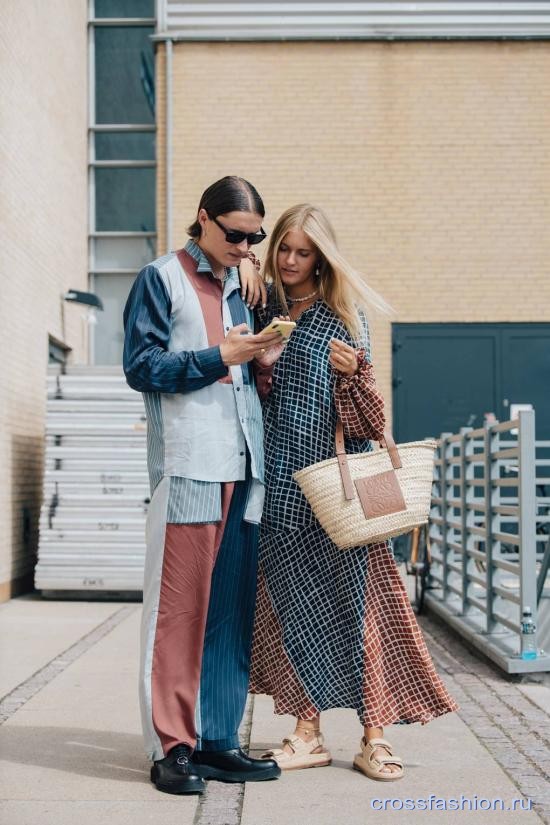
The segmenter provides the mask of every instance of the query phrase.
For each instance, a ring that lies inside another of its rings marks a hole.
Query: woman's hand
[[[247,257],[243,258],[239,267],[240,280],[241,284],[241,297],[251,310],[260,302],[265,309],[267,298],[267,294],[265,284],[260,274],[260,262],[252,252],[249,252]]]
[[[221,358],[226,366],[232,366],[242,364],[251,361],[258,355],[263,355],[274,345],[278,345],[281,337],[279,333],[275,332],[260,334],[252,334],[247,325],[243,323],[232,328],[219,346]]]
[[[356,350],[352,347],[344,342],[333,338],[329,343],[330,351],[329,362],[333,368],[346,375],[350,376],[355,374],[358,369],[358,363]]]
[[[260,366],[265,368],[271,367],[278,359],[284,350],[287,343],[287,339],[280,335],[280,341],[269,347],[262,353],[256,356],[254,360]],[[278,316],[272,320],[290,320],[289,316]]]
[[[254,360],[260,367],[267,368],[274,365],[282,353],[286,345],[286,341],[281,341],[283,342],[274,345],[266,349],[264,353],[256,356]]]

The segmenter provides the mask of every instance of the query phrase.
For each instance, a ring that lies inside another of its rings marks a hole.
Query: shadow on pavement
[[[142,751],[142,737],[137,734],[120,733],[111,731],[101,731],[77,728],[4,726],[1,732],[0,749],[3,759],[7,762],[38,766],[96,778],[141,783],[148,780],[149,765]]]

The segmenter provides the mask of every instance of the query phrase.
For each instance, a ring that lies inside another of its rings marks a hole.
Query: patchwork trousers
[[[181,743],[200,750],[224,750],[239,747],[238,730],[246,703],[256,590],[258,526],[243,521],[250,480],[222,484],[222,521],[208,524],[166,524],[170,480],[165,477],[155,489],[147,518],[140,670],[140,705],[146,752],[151,760],[162,759],[172,747]]]

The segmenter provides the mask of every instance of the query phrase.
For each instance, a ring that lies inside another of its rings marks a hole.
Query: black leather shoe
[[[155,761],[151,769],[151,780],[159,791],[175,794],[200,794],[204,792],[206,786],[192,761],[191,750],[187,745],[177,745],[169,751],[168,755],[162,760]]]
[[[198,773],[206,779],[215,779],[227,782],[261,781],[279,778],[282,770],[273,759],[255,759],[248,756],[241,748],[222,751],[194,751],[192,760]]]

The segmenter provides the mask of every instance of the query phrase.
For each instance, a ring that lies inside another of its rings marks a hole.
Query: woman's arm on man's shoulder
[[[261,306],[265,309],[267,300],[267,292],[265,283],[260,273],[260,262],[252,252],[249,252],[247,257],[242,260],[239,266],[239,275],[241,286],[241,296],[243,300],[250,309]]]

